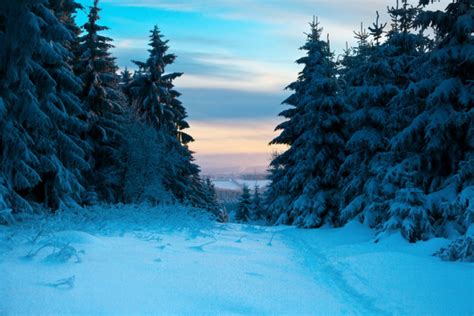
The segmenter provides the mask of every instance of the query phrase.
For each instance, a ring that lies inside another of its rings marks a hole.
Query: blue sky
[[[156,24],[169,41],[170,51],[179,56],[170,71],[184,72],[184,76],[176,81],[176,88],[183,93],[181,98],[188,110],[191,132],[197,141],[191,146],[196,153],[197,160],[204,170],[244,167],[264,167],[267,163],[271,152],[283,148],[273,148],[267,145],[274,135],[273,128],[280,121],[277,115],[283,108],[281,103],[288,94],[283,88],[295,79],[300,68],[293,62],[302,55],[298,49],[305,41],[305,32],[313,15],[318,16],[325,33],[330,33],[331,47],[337,54],[342,52],[346,42],[354,43],[352,30],[359,29],[362,21],[368,26],[374,19],[376,10],[380,10],[382,19],[387,21],[386,8],[388,4],[392,5],[396,1],[371,0],[221,0],[101,0],[101,23],[111,28],[106,34],[114,39],[115,48],[113,52],[117,58],[119,67],[135,68],[131,60],[145,60],[148,54],[147,49],[149,31]],[[79,13],[78,22],[82,25],[86,13]],[[87,8],[93,0],[79,0]]]

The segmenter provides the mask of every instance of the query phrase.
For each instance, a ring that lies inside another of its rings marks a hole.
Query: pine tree
[[[205,199],[203,185],[199,175],[199,167],[193,163],[194,158],[187,145],[194,139],[184,131],[189,126],[186,120],[186,110],[178,98],[181,94],[174,89],[173,80],[182,75],[181,73],[166,73],[166,67],[172,64],[177,56],[167,53],[168,49],[167,40],[163,40],[157,26],[151,31],[150,42],[150,56],[146,62],[133,61],[139,68],[129,86],[132,106],[134,112],[138,119],[155,128],[160,133],[162,141],[165,147],[166,156],[162,161],[165,166],[164,187],[171,191],[178,201],[184,202],[199,207]]]
[[[131,83],[132,79],[132,74],[128,69],[126,66],[124,70],[120,75],[121,75],[121,83],[122,85],[127,86]]]
[[[472,0],[454,1],[448,5],[445,11],[421,11],[415,19],[414,25],[422,30],[433,27],[437,36],[436,45],[430,52],[418,60],[418,72],[416,82],[410,85],[400,96],[398,102],[408,110],[412,119],[406,121],[397,135],[392,138],[391,145],[396,151],[405,153],[404,160],[398,165],[405,170],[401,175],[406,188],[412,187],[426,194],[425,217],[430,225],[426,224],[423,231],[414,231],[410,234],[418,237],[410,241],[429,238],[431,234],[445,236],[454,222],[459,222],[458,218],[471,218],[463,213],[470,208],[469,201],[467,207],[451,207],[459,201],[453,201],[452,196],[472,187],[473,144],[472,140],[473,120],[471,113],[473,106],[473,95],[472,75],[468,69],[472,69],[474,61],[472,32],[474,28]],[[386,226],[387,230],[402,227],[402,221],[415,221],[417,215],[402,217],[397,214],[400,219],[395,226],[392,217]],[[473,221],[457,227],[460,233],[466,232]],[[430,2],[422,0],[419,4],[426,5]]]
[[[387,204],[387,218],[383,229],[399,229],[407,239],[414,241],[418,238],[427,238],[433,231],[430,222],[430,217],[425,206],[419,203],[407,203],[409,197],[415,197],[419,201],[426,201],[425,193],[421,188],[418,181],[413,181],[412,175],[422,176],[417,167],[419,160],[411,155],[412,150],[395,145],[400,133],[420,110],[423,106],[423,102],[416,98],[404,100],[404,96],[414,81],[419,80],[419,62],[424,58],[426,48],[429,44],[428,40],[421,32],[417,34],[413,32],[413,22],[420,10],[409,5],[407,1],[403,1],[400,8],[397,0],[397,6],[387,9],[392,20],[392,29],[387,35],[387,41],[385,47],[385,57],[394,74],[394,83],[399,91],[389,104],[390,113],[385,127],[386,135],[390,138],[388,151],[381,156],[384,168],[377,170],[381,176],[380,187],[384,189],[381,197]],[[412,149],[418,146],[418,142],[414,142],[409,145]],[[404,205],[404,207],[394,207],[394,205]],[[425,230],[421,233],[419,229]]]
[[[264,208],[263,210],[262,200],[260,194],[260,188],[257,183],[254,187],[253,195],[252,200],[252,218],[255,220],[260,220],[265,219]]]
[[[294,224],[305,227],[318,227],[326,223],[336,224],[338,213],[338,193],[337,173],[341,162],[344,156],[344,145],[341,114],[345,108],[344,102],[339,95],[339,88],[336,75],[336,66],[333,60],[333,55],[330,51],[329,43],[320,39],[322,29],[315,19],[311,25],[311,32],[306,43],[301,49],[307,52],[306,56],[296,62],[305,66],[299,75],[298,80],[287,87],[295,92],[285,102],[293,107],[279,114],[289,120],[277,126],[277,130],[282,130],[281,134],[273,140],[271,144],[285,144],[291,146],[288,150],[275,158],[271,163],[273,169],[268,198],[269,208],[278,218],[277,223]]]
[[[350,60],[350,69],[345,70],[343,79],[345,83],[345,96],[351,109],[346,115],[346,132],[348,139],[346,145],[347,156],[339,171],[342,181],[342,220],[346,221],[361,213],[363,220],[373,227],[378,220],[380,205],[372,205],[371,196],[375,195],[378,188],[375,177],[378,175],[371,170],[375,155],[385,149],[387,142],[386,136],[383,131],[387,118],[387,105],[389,101],[397,91],[392,82],[393,73],[384,59],[383,50],[380,41],[385,24],[379,24],[379,17],[377,12],[377,20],[369,29],[375,42],[372,46],[368,41],[368,33],[362,29],[359,33],[355,32],[359,45],[354,60]]]
[[[6,105],[3,98],[4,98],[6,93],[5,70],[5,65],[0,62],[0,133],[2,136],[5,131],[5,129],[7,110]],[[11,212],[10,204],[8,200],[9,192],[6,180],[3,173],[3,167],[0,170],[0,212],[2,213]],[[6,8],[0,4],[0,60],[6,60],[6,45],[5,41],[6,15]],[[2,158],[1,163],[4,163],[3,158],[3,142],[0,138],[0,153]]]
[[[436,86],[426,98],[427,110],[430,116],[429,122],[425,129],[425,140],[427,140],[425,151],[429,155],[428,166],[429,170],[437,175],[445,176],[448,171],[454,176],[456,191],[460,200],[466,200],[465,197],[471,195],[474,188],[474,114],[474,84],[472,70],[474,66],[474,39],[472,35],[474,31],[474,4],[472,0],[457,0],[448,4],[444,12],[434,11],[422,11],[418,16],[414,24],[422,29],[432,26],[438,37],[438,45],[430,52],[427,64],[438,69],[439,75],[435,77]],[[462,234],[467,231],[473,220],[472,214],[463,213],[457,216],[468,219],[461,229]],[[474,210],[472,195],[467,209]],[[420,5],[427,5],[430,1],[420,0]]]
[[[0,95],[4,101],[6,111],[1,124],[2,173],[7,187],[6,202],[15,211],[31,211],[39,205],[54,209],[82,202],[84,193],[82,173],[90,168],[85,158],[89,148],[80,136],[88,127],[84,120],[85,112],[82,104],[76,95],[80,91],[81,82],[73,73],[68,63],[72,60],[72,55],[67,49],[67,44],[74,40],[74,35],[63,22],[58,19],[59,7],[45,0],[32,1],[22,0],[2,2],[0,6],[0,14],[3,18],[4,32],[2,38],[2,60],[0,72],[1,88]]]
[[[251,219],[252,209],[252,201],[249,188],[245,183],[243,186],[242,193],[237,210],[236,209],[235,220],[238,222],[247,222]]]
[[[116,73],[118,68],[115,63],[115,58],[111,56],[109,50],[113,47],[111,43],[112,39],[99,34],[109,28],[97,24],[100,10],[98,6],[98,0],[95,0],[93,5],[90,9],[88,20],[83,27],[85,35],[79,38],[79,43],[76,66],[76,72],[83,81],[82,97],[87,107],[90,128],[87,137],[93,152],[91,162],[93,168],[88,176],[89,185],[94,188],[101,200],[112,202],[118,201],[122,187],[124,168],[122,156],[124,111],[125,97],[122,93],[119,86],[119,79]]]
[[[211,182],[210,178],[206,178],[203,182],[204,194],[203,193],[204,199],[204,203],[203,201],[204,208],[211,211],[214,215],[218,216],[219,214],[220,209],[214,184]]]

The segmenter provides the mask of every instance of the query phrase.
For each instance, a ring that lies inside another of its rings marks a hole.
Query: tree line
[[[375,229],[379,234],[389,231],[398,231],[411,242],[437,237],[461,237],[458,241],[440,253],[443,257],[455,259],[469,257],[473,260],[474,202],[474,12],[472,0],[455,0],[449,3],[444,11],[431,11],[426,7],[431,1],[423,0],[415,7],[404,0],[389,9],[390,25],[380,22],[378,14],[372,26],[354,33],[358,43],[355,48],[347,48],[342,56],[336,58],[330,48],[329,38],[322,38],[322,30],[316,18],[311,24],[306,43],[301,48],[306,54],[296,62],[303,67],[296,81],[286,88],[293,93],[283,102],[289,107],[279,114],[286,120],[275,128],[281,133],[271,143],[287,145],[289,149],[276,155],[270,165],[270,184],[266,197],[267,213],[271,222],[311,228],[325,225],[339,226],[356,219]]]
[[[74,0],[9,0],[0,2],[0,209],[3,215],[31,213],[42,209],[55,210],[98,203],[125,203],[146,201],[153,203],[181,203],[217,212],[213,184],[203,180],[188,145],[194,139],[185,131],[188,127],[186,110],[179,99],[180,93],[174,88],[173,81],[183,74],[166,72],[166,68],[175,61],[176,56],[168,52],[169,46],[157,27],[150,32],[149,57],[146,61],[134,61],[138,69],[133,74],[126,70],[120,76],[115,57],[111,55],[112,39],[102,34],[109,28],[99,24],[100,9],[96,0],[89,11],[87,22],[79,28],[75,21],[75,14],[83,7]]]

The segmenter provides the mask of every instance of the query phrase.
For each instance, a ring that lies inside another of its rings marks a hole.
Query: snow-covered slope
[[[375,243],[372,231],[354,222],[341,229],[302,230],[291,227],[264,227],[230,224],[216,224],[199,211],[191,211],[178,207],[157,208],[137,207],[95,208],[85,215],[62,214],[36,222],[41,224],[26,223],[8,228],[0,226],[0,314],[141,314],[145,313],[162,314],[358,314],[362,315],[397,314],[472,315],[474,311],[474,264],[444,262],[430,255],[440,246],[446,244],[446,240],[432,240],[425,243],[409,244],[396,234]]]

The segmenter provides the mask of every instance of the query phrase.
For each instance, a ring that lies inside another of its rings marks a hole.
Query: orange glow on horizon
[[[189,131],[196,141],[190,144],[190,148],[199,155],[220,154],[235,154],[252,153],[259,154],[285,151],[286,146],[274,145],[270,146],[268,143],[279,133],[273,131],[278,122],[274,121],[237,121],[231,120],[227,121],[224,120],[211,122],[193,121],[190,122],[191,127]]]

